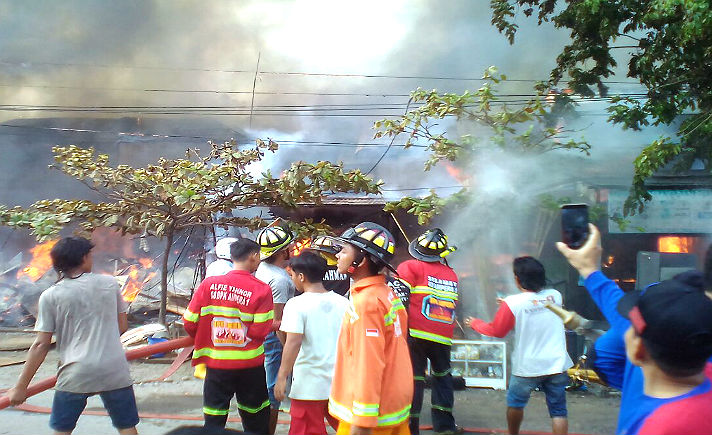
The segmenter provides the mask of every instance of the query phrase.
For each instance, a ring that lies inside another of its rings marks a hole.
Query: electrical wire
[[[370,175],[372,172],[384,158],[393,145],[394,142],[397,135],[393,134],[390,142],[388,146],[380,157],[374,164],[365,174],[366,175]],[[405,109],[405,111],[403,115],[404,116],[408,113],[410,106],[412,102],[412,98],[410,99],[409,99]]]
[[[26,67],[30,65],[69,66],[77,66],[95,68],[122,69],[135,69],[169,71],[213,72],[222,73],[247,73],[254,74],[254,70],[209,68],[203,67],[178,67],[156,66],[120,65],[112,64],[75,63],[65,62],[46,62],[42,61],[36,62],[26,61],[22,62],[0,59],[0,65],[6,65]],[[343,73],[329,73],[294,71],[259,71],[259,74],[268,75],[295,76],[320,77],[365,78],[396,79],[413,80],[411,79],[428,80],[473,81],[483,81],[486,79],[480,78],[451,76],[419,75],[397,75],[375,74]],[[509,78],[505,81],[512,82],[540,82],[547,80],[535,79],[511,79]],[[640,82],[618,81],[607,81],[603,84],[627,84],[640,85]],[[563,83],[568,83],[568,80],[559,80]]]
[[[115,88],[60,85],[16,84],[6,84],[0,84],[0,87],[11,88],[27,88],[50,89],[76,90],[95,91],[124,92],[170,93],[195,93],[218,94],[238,94],[251,95],[252,91],[208,89],[177,89],[155,88]],[[387,93],[374,91],[372,92],[354,93],[350,92],[310,92],[288,91],[255,91],[254,95],[303,96],[343,96],[366,97],[409,97],[410,93]],[[503,93],[495,95],[497,97],[537,97],[536,93]],[[620,96],[645,96],[645,93],[619,93]]]
[[[157,138],[177,138],[200,139],[211,140],[215,137],[203,136],[193,136],[173,134],[151,133],[144,133],[138,132],[132,133],[107,130],[83,129],[79,129],[60,127],[27,126],[10,124],[0,124],[0,127],[2,127],[37,130],[44,130],[77,133],[93,133],[114,134],[122,136],[127,136]],[[336,147],[361,148],[379,148],[386,147],[389,145],[384,143],[352,142],[306,141],[292,140],[283,140],[271,138],[280,145],[293,146]],[[410,147],[417,148],[427,148],[427,145],[412,144]],[[394,144],[395,147],[405,147],[405,144]],[[252,142],[258,138],[250,138]],[[4,132],[0,132],[0,134],[7,134]]]

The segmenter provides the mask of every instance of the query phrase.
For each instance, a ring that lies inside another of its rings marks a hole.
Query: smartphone
[[[564,204],[561,208],[562,241],[569,247],[573,249],[578,249],[585,243],[589,235],[589,227],[588,206],[585,204]]]

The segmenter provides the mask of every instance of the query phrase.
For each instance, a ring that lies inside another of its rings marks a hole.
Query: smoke
[[[203,116],[187,123],[184,115],[160,115],[137,111],[117,115],[137,119],[131,130],[150,133],[151,119],[170,119],[160,133],[174,133],[179,125],[189,125],[192,130],[208,130],[202,122],[222,124],[214,132],[251,130],[245,140],[271,133],[276,140],[298,136],[305,142],[373,143],[371,125],[377,119],[402,114],[410,91],[418,87],[460,92],[479,85],[478,81],[461,81],[350,76],[321,76],[272,74],[276,72],[342,73],[442,77],[478,77],[487,66],[495,64],[512,77],[543,80],[566,36],[546,26],[540,28],[528,20],[522,23],[520,42],[512,48],[490,24],[489,8],[465,0],[449,2],[447,8],[433,1],[354,2],[224,1],[207,6],[185,1],[122,2],[106,5],[91,1],[71,0],[60,5],[34,2],[4,2],[0,7],[0,90],[4,105],[102,107],[110,106],[171,107],[200,106],[249,108],[253,103],[253,82],[255,91],[253,116],[245,108],[240,115]],[[328,147],[311,144],[286,144],[270,165],[278,172],[295,160],[344,160],[349,168],[370,168],[383,153],[384,147]],[[396,187],[418,187],[418,180],[391,169],[395,164],[407,169],[425,158],[420,149],[403,150],[396,146],[388,152],[386,162],[375,169],[373,174]],[[14,124],[18,118],[57,118],[54,126],[76,128],[76,123],[61,118],[75,117],[116,119],[117,113],[90,112],[5,111],[0,112],[2,123]],[[98,139],[84,132],[54,137],[48,134],[40,146],[25,136],[23,153],[43,167],[48,162],[47,144],[90,143]],[[452,184],[442,170],[429,175],[423,187]],[[311,111],[274,113],[275,106],[318,106],[322,112]],[[204,144],[203,138],[182,138],[183,148]],[[297,92],[377,95],[287,95],[283,92]],[[322,111],[326,104],[358,109]],[[243,93],[169,92],[165,90],[200,91],[235,91]],[[33,188],[19,203],[38,199]],[[507,91],[530,90],[529,84],[510,86]],[[123,126],[106,124],[105,131],[124,131]],[[3,138],[18,133],[1,126]],[[155,145],[153,155],[159,155],[162,148]]]
[[[516,44],[511,46],[493,26],[487,2],[418,0],[341,2],[325,1],[225,1],[206,3],[183,1],[128,1],[111,3],[82,0],[58,2],[0,2],[0,123],[24,128],[0,126],[0,203],[25,205],[42,198],[88,195],[81,185],[57,173],[47,173],[51,145],[95,146],[118,162],[141,164],[163,156],[176,156],[189,147],[204,146],[207,139],[224,140],[234,137],[245,144],[257,137],[270,137],[284,144],[276,155],[269,154],[257,170],[271,169],[275,175],[296,160],[343,160],[347,168],[370,169],[386,150],[387,141],[373,141],[373,121],[403,114],[410,91],[419,87],[457,93],[480,87],[479,80],[442,80],[437,78],[477,78],[491,64],[512,78],[498,89],[500,94],[532,95],[533,80],[545,80],[568,36],[548,23],[538,26],[535,19],[520,18]],[[624,132],[605,122],[604,103],[581,103],[581,117],[566,124],[594,145],[591,158],[570,151],[528,155],[493,150],[481,154],[466,171],[472,175],[472,206],[442,225],[461,250],[452,256],[458,272],[478,277],[469,299],[493,301],[492,289],[499,286],[503,294],[513,290],[508,262],[514,254],[542,252],[536,241],[545,239],[552,218],[533,213],[536,195],[587,184],[624,185],[630,182],[631,162],[644,144],[665,130],[649,129],[641,133]],[[404,139],[398,137],[372,175],[385,181],[389,190],[453,185],[457,183],[441,166],[426,174],[419,170],[427,155],[422,148],[401,149]],[[82,112],[46,111],[52,105],[84,107]],[[611,93],[641,89],[634,85],[612,85]],[[170,137],[122,135],[116,133],[156,133]],[[457,135],[474,127],[457,124]],[[40,106],[19,111],[9,105]],[[145,109],[94,109],[135,106]],[[625,53],[620,53],[619,65],[626,66]],[[213,107],[207,114],[196,107]]]
[[[439,222],[451,241],[460,250],[448,258],[454,268],[462,275],[464,313],[490,318],[496,309],[496,298],[518,292],[511,270],[512,260],[518,256],[529,255],[542,259],[548,271],[549,280],[555,282],[568,279],[563,260],[554,249],[553,241],[559,240],[558,213],[543,206],[541,198],[545,194],[555,198],[569,197],[573,202],[596,203],[595,189],[627,189],[630,185],[634,159],[643,145],[659,135],[674,133],[670,128],[651,128],[641,132],[626,131],[607,123],[604,116],[562,119],[566,130],[573,130],[572,138],[586,139],[592,147],[590,156],[574,151],[556,150],[543,153],[530,153],[486,145],[469,166],[463,172],[469,175],[468,205]],[[605,103],[593,103],[578,108],[579,112],[603,112]],[[466,124],[457,126],[460,131],[468,132],[472,127]]]

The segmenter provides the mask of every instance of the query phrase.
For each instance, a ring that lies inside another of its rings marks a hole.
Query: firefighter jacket
[[[208,368],[221,369],[237,369],[257,367],[264,363],[264,339],[271,330],[274,316],[271,287],[252,276],[248,271],[234,270],[224,275],[206,278],[197,289],[183,316],[185,330],[194,338],[193,365],[206,364]]]
[[[418,260],[409,260],[400,264],[397,269],[399,277],[410,284],[411,290],[408,311],[410,336],[446,345],[451,346],[456,317],[455,310],[458,299],[458,278],[452,268],[438,262],[426,262]]]
[[[407,314],[400,300],[385,283],[384,276],[378,275],[358,280],[351,288],[350,305],[344,318],[337,346],[337,357],[329,404],[329,413],[341,421],[357,426],[374,428],[400,425],[408,419],[413,395],[413,375],[405,331],[407,327]]]

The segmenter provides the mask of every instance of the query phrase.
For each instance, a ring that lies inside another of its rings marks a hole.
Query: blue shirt
[[[595,342],[596,359],[594,365],[596,371],[600,373],[611,387],[621,390],[622,394],[618,423],[616,434],[625,435],[631,435],[636,433],[644,421],[657,407],[670,402],[679,400],[708,391],[710,387],[709,380],[684,395],[666,399],[659,399],[644,395],[644,383],[642,369],[630,363],[625,354],[624,334],[630,325],[630,321],[619,314],[617,310],[617,305],[624,293],[615,282],[608,278],[599,270],[586,277],[585,285],[591,296],[611,326],[609,330]]]

